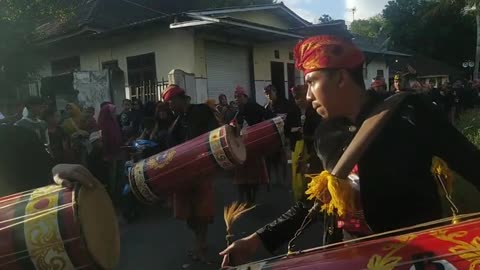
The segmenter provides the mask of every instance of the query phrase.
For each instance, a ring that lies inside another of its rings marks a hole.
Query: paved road
[[[173,219],[170,209],[146,209],[142,217],[133,224],[122,224],[122,256],[119,270],[133,270],[186,269],[190,270],[219,269],[221,258],[216,254],[225,247],[225,226],[223,222],[223,206],[229,204],[237,198],[236,190],[227,174],[219,176],[215,179],[216,201],[216,211],[215,222],[210,226],[209,239],[209,256],[217,261],[215,265],[206,266],[199,263],[193,263],[186,255],[186,251],[191,248],[193,237],[186,227],[184,223]],[[288,209],[292,202],[290,192],[285,188],[273,187],[269,193],[263,186],[258,195],[258,207],[237,222],[234,229],[237,236],[244,236],[254,231]],[[311,228],[298,242],[298,246],[305,248],[312,247],[321,241],[321,232],[317,225]],[[271,256],[267,252],[261,251],[256,259],[265,258]],[[285,253],[287,247],[283,247],[278,252]]]

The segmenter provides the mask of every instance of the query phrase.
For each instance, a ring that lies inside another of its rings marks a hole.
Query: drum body
[[[236,166],[243,163],[246,157],[246,151],[240,139],[236,137],[235,130],[231,127],[226,125],[222,127],[205,134],[158,154],[139,162],[134,165],[129,174],[129,180],[132,192],[141,202],[149,204],[157,202],[160,195],[167,194],[187,188],[190,183],[203,175],[212,173],[219,168],[227,170],[232,169]]]
[[[114,269],[119,259],[119,231],[113,206],[105,190],[99,187],[94,191],[81,188],[70,190],[57,186],[49,186],[31,191],[0,198],[0,261],[0,269],[18,270],[27,269],[49,270],[54,269],[62,270],[79,269]]]
[[[268,269],[273,270],[279,269],[304,270],[332,270],[355,269],[378,270],[388,269],[405,270],[437,269],[460,270],[478,268],[480,257],[480,219],[476,218],[453,225],[445,225],[433,228],[412,232],[412,228],[403,231],[407,234],[396,236],[372,239],[342,244],[326,249],[320,248],[306,251],[299,255],[285,256],[237,267],[238,270]]]
[[[284,117],[277,117],[272,119],[247,127],[245,131],[242,135],[245,146],[247,150],[248,156],[253,155],[257,155],[264,156],[273,153],[277,152],[282,149],[285,144],[284,123]]]

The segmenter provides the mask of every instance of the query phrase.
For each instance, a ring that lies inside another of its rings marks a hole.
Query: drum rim
[[[110,268],[109,265],[103,265],[103,258],[98,258],[92,251],[89,245],[89,241],[84,228],[86,220],[80,217],[80,209],[81,205],[80,198],[82,191],[86,189],[86,188],[80,185],[76,185],[74,194],[75,206],[74,210],[75,212],[75,217],[80,230],[80,234],[81,240],[85,248],[86,253],[88,254],[90,258],[92,263],[102,269],[113,269],[118,265],[120,258],[120,231],[116,214],[115,209],[107,192],[103,186],[98,186],[94,188],[99,189],[103,189],[103,193],[107,196],[106,202],[110,201],[111,206],[113,210],[112,223],[114,226],[110,228],[109,232],[113,233],[118,245],[112,247],[118,248],[118,250],[114,265]],[[103,215],[107,213],[102,213]]]

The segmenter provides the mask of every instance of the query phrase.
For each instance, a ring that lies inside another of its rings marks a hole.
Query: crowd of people
[[[355,66],[343,61],[338,65],[320,62],[313,68],[301,64],[312,60],[297,53],[297,66],[306,73],[307,85],[299,85],[290,89],[287,97],[272,85],[263,88],[267,103],[263,106],[251,99],[248,92],[240,86],[225,91],[234,91],[235,100],[229,102],[224,94],[200,104],[193,104],[184,89],[172,84],[162,93],[162,101],[144,104],[138,99],[123,99],[121,111],[111,102],[102,102],[97,118],[93,107],[82,108],[77,103],[69,103],[60,111],[41,97],[30,97],[24,104],[24,109],[17,114],[1,118],[0,141],[11,148],[8,155],[0,156],[0,170],[11,172],[21,170],[21,161],[10,154],[25,155],[44,151],[48,155],[32,154],[37,160],[24,160],[41,169],[32,169],[33,172],[45,171],[45,177],[30,175],[29,179],[38,179],[34,186],[47,185],[41,178],[49,178],[51,168],[58,163],[83,164],[107,189],[117,205],[127,182],[126,165],[179,145],[225,124],[236,126],[239,130],[279,116],[285,119],[285,147],[263,156],[248,156],[246,163],[234,169],[233,179],[238,191],[238,201],[255,204],[259,187],[275,185],[291,189],[296,205],[282,217],[248,237],[237,241],[221,254],[232,254],[236,261],[231,263],[226,256],[224,264],[241,263],[261,245],[272,251],[292,236],[307,214],[306,198],[307,180],[305,175],[319,173],[325,168],[331,171],[355,126],[359,126],[373,106],[392,94],[402,92],[417,92],[428,104],[411,97],[404,107],[415,108],[411,115],[398,115],[395,124],[403,127],[401,135],[393,126],[388,128],[388,139],[375,145],[377,152],[370,152],[359,164],[359,172],[373,183],[366,181],[361,191],[368,194],[363,201],[369,223],[374,231],[381,232],[439,217],[437,199],[435,195],[427,202],[420,193],[410,193],[412,203],[420,201],[424,204],[397,207],[386,197],[379,196],[378,187],[388,188],[377,179],[409,177],[428,178],[427,162],[432,151],[444,158],[469,178],[477,176],[468,165],[456,163],[455,159],[461,149],[449,149],[443,135],[436,138],[438,145],[418,150],[408,146],[408,138],[423,140],[434,131],[446,132],[460,144],[465,152],[478,160],[479,152],[466,142],[451,125],[462,111],[478,106],[480,102],[480,81],[447,83],[437,89],[424,82],[407,80],[399,75],[395,76],[391,91],[387,91],[386,84],[382,78],[375,78],[366,92],[361,68],[364,58],[355,47],[356,57],[347,57]],[[195,249],[191,254],[193,258],[208,263],[206,255],[208,225],[214,220],[213,176],[201,174],[200,179],[190,188],[168,194],[176,218],[184,220],[195,236]],[[383,168],[395,167],[393,171],[375,170],[372,164],[389,160],[383,148],[392,138],[399,144],[393,148],[401,162],[379,166]],[[140,140],[152,142],[152,146],[138,151],[131,146]],[[435,120],[444,117],[429,110],[431,105],[448,116],[450,123]],[[419,207],[425,207],[418,215],[399,220]],[[416,160],[410,161],[417,150],[426,152]],[[406,125],[402,119],[422,124],[418,127]],[[385,222],[385,212],[393,213],[390,219],[398,222]],[[411,186],[398,185],[398,189],[409,193]],[[434,191],[433,185],[422,183],[422,189]],[[342,41],[336,41],[347,49],[351,45]],[[436,210],[427,216],[423,214],[432,209]],[[385,203],[380,208],[376,199]],[[10,173],[6,178],[14,178],[14,173]],[[291,175],[287,175],[290,162]],[[324,41],[312,40],[321,45]],[[439,144],[444,150],[437,150]],[[369,164],[369,158],[376,161]]]
[[[184,90],[172,84],[163,92],[162,101],[143,105],[139,99],[123,100],[119,112],[112,102],[102,102],[97,118],[93,107],[83,108],[76,103],[69,103],[60,110],[41,97],[30,97],[23,104],[18,114],[5,117],[1,120],[0,136],[6,144],[14,145],[5,160],[3,166],[10,166],[5,172],[21,171],[20,162],[23,153],[14,153],[19,149],[27,149],[35,152],[34,157],[41,157],[41,162],[37,161],[33,172],[43,170],[44,174],[28,177],[30,183],[23,188],[16,188],[11,192],[16,192],[50,184],[46,179],[51,179],[51,168],[58,164],[81,164],[91,172],[107,189],[113,201],[119,208],[123,207],[123,196],[128,182],[126,170],[130,164],[185,142],[225,124],[233,125],[244,128],[278,116],[286,118],[286,135],[299,141],[303,130],[302,126],[310,121],[311,113],[304,119],[309,107],[305,97],[306,89],[303,85],[292,89],[291,94],[295,97],[295,102],[289,101],[277,92],[276,88],[270,85],[264,89],[268,102],[264,107],[249,98],[248,92],[239,85],[234,91],[236,100],[228,102],[226,95],[220,95],[217,100],[208,100],[201,104],[192,104],[190,97],[186,95]],[[177,192],[164,197],[173,209],[175,217],[185,221],[196,237],[196,249],[191,255],[197,259],[205,261],[206,236],[208,224],[212,222],[214,206],[212,176],[204,175],[202,181],[190,191]],[[270,188],[271,184],[289,188],[287,172],[287,160],[290,155],[281,148],[275,153],[271,153],[267,156],[250,157],[244,165],[235,169],[232,176],[233,184],[237,186],[239,195],[238,201],[255,204],[259,186],[264,185]],[[151,147],[136,148],[132,147],[137,141],[149,141]],[[203,202],[192,209],[191,201],[195,198]],[[18,144],[9,143],[26,134],[25,139],[20,139]],[[289,129],[289,125],[295,128]]]
[[[390,91],[387,91],[386,83],[383,78],[375,78],[373,79],[369,89],[387,96],[395,93],[404,92],[413,92],[423,94],[442,110],[447,116],[450,122],[453,124],[460,114],[465,111],[471,109],[480,105],[480,80],[456,80],[452,83],[447,81],[437,87],[434,86],[425,80],[408,79],[398,74],[394,76],[394,81],[390,88]]]

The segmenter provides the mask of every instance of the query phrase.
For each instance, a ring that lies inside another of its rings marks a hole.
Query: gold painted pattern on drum
[[[282,146],[285,146],[286,142],[284,131],[284,121],[282,117],[277,117],[273,119],[273,121],[275,125],[281,139]]]
[[[217,163],[218,164],[224,169],[232,169],[235,167],[234,163],[230,160],[228,158],[221,143],[221,131],[226,127],[222,127],[212,131],[209,134],[209,141],[210,149]],[[226,137],[226,133],[225,131],[225,135]]]
[[[160,200],[159,199],[156,195],[155,195],[147,184],[145,180],[144,171],[145,160],[142,160],[134,166],[134,179],[137,189],[140,193],[139,195],[145,199],[147,203],[154,203]]]
[[[24,234],[26,245],[30,255],[31,260],[36,269],[53,269],[57,270],[68,269],[75,269],[64,247],[57,218],[59,209],[58,201],[59,192],[62,188],[58,186],[49,186],[34,190],[26,207],[25,214],[27,217],[24,224]]]
[[[146,164],[148,169],[155,170],[162,169],[168,165],[173,159],[176,154],[176,153],[175,149],[172,149],[160,156],[160,155],[155,156],[150,158],[147,162]]]

